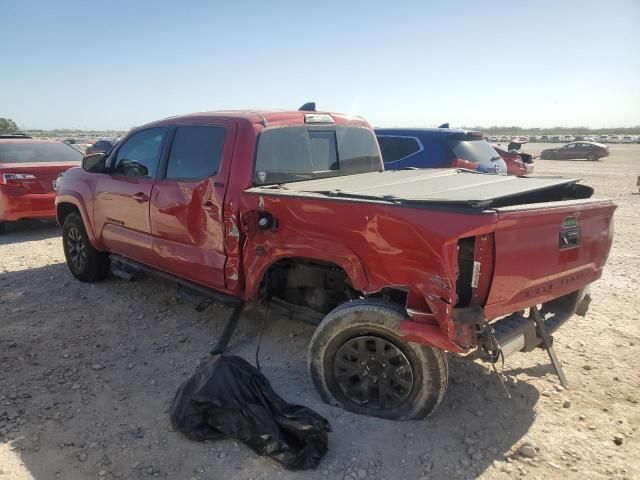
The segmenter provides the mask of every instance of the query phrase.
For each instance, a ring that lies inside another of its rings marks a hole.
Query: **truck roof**
[[[265,126],[296,124],[305,124],[305,115],[311,114],[324,115],[330,115],[336,124],[349,124],[361,126],[370,126],[363,118],[358,116],[324,111],[277,110],[223,110],[219,111],[205,111],[170,117],[157,121],[152,122],[142,126],[146,128],[152,126],[195,121],[200,122],[204,120],[225,119],[240,119],[252,124],[261,124]]]

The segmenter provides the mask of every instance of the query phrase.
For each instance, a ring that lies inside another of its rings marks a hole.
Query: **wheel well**
[[[259,295],[261,299],[282,300],[291,305],[306,307],[324,315],[328,313],[339,305],[348,301],[365,297],[363,293],[353,288],[350,279],[344,269],[338,265],[313,259],[303,258],[286,258],[273,263],[264,276],[259,289]],[[388,287],[366,296],[370,298],[380,298],[405,308],[408,293],[405,287],[397,287]]]
[[[74,205],[70,203],[62,203],[57,205],[56,212],[57,221],[60,226],[63,226],[66,218],[69,214],[75,212],[80,213],[79,209]]]
[[[312,259],[300,258],[286,258],[278,261],[271,265],[262,280],[259,290],[259,296],[263,299],[271,299],[276,298],[293,305],[307,307],[319,313],[326,314],[338,305],[354,298],[358,298],[361,294],[352,287],[349,277],[341,267],[335,264]]]

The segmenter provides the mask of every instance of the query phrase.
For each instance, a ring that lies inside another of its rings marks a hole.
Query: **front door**
[[[216,289],[225,289],[224,269],[226,260],[223,212],[224,197],[233,150],[236,128],[234,123],[221,121],[217,124],[176,125],[164,170],[154,185],[151,197],[150,214],[151,228],[154,239],[154,251],[159,268],[202,285]]]
[[[575,143],[571,143],[561,147],[558,151],[558,158],[561,159],[568,159],[575,158],[573,155],[575,151],[575,147],[576,145]]]
[[[95,229],[101,243],[111,251],[145,263],[153,263],[152,239],[149,217],[149,202],[163,148],[168,131],[168,127],[153,127],[134,133],[122,143],[109,159],[110,174],[99,175],[96,185],[94,212]]]

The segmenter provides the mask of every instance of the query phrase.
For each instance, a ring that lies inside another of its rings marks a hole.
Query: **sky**
[[[12,118],[22,128],[126,129],[172,115],[199,111],[229,109],[295,109],[307,101],[317,101],[318,109],[362,115],[375,126],[434,126],[448,121],[452,126],[518,125],[525,127],[588,126],[592,128],[640,125],[640,0],[602,0],[458,1],[268,1],[163,1],[57,1],[0,0],[0,117]]]

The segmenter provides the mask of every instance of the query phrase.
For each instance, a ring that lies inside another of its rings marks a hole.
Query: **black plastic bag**
[[[328,432],[332,430],[327,420],[307,407],[289,404],[276,394],[265,376],[245,360],[237,356],[215,355],[199,367],[193,375],[179,387],[171,407],[171,419],[175,427],[190,438],[201,441],[228,438],[237,438],[258,454],[272,458],[288,469],[297,470],[316,468],[328,448]]]

